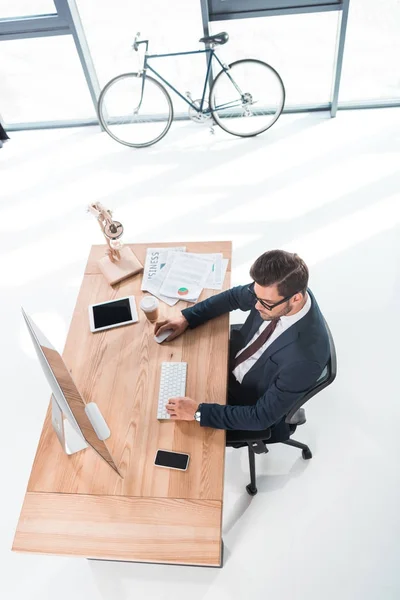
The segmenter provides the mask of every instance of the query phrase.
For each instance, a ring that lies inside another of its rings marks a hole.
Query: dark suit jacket
[[[234,377],[230,377],[229,393],[235,398],[235,404],[243,400],[242,405],[201,404],[201,425],[226,430],[264,430],[282,420],[301,396],[311,389],[321,374],[329,359],[329,341],[322,314],[312,293],[308,290],[313,305],[306,315],[277,338],[266,350],[244,377],[242,383],[238,384]],[[240,330],[231,339],[231,357],[235,356],[239,349],[245,347],[263,322],[255,306],[254,298],[247,285],[232,288],[182,311],[189,324],[189,328],[194,328],[211,319],[237,309],[251,312]]]

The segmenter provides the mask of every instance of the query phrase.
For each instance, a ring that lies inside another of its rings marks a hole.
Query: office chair
[[[250,483],[245,487],[250,496],[257,494],[255,466],[255,454],[268,453],[268,440],[271,436],[271,430],[267,429],[260,431],[227,431],[226,444],[227,447],[239,448],[247,446],[248,450],[250,475]],[[301,407],[314,396],[333,382],[336,377],[337,367],[336,351],[332,335],[330,330],[325,320],[329,340],[330,350],[330,357],[327,364],[313,387],[303,396],[297,402],[286,416],[285,421],[289,425],[290,431],[290,436],[295,432],[298,426],[306,422],[305,410]],[[312,453],[309,447],[304,444],[291,439],[276,440],[270,443],[281,443],[301,449],[303,459],[308,460],[312,458]],[[233,325],[230,331],[242,327]]]

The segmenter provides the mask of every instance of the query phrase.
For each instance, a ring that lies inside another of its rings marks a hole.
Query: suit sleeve
[[[189,328],[194,328],[213,318],[217,317],[231,311],[238,309],[245,311],[251,310],[255,304],[255,300],[249,289],[249,285],[237,286],[207,299],[181,311],[183,315],[187,320],[189,324]]]
[[[319,363],[308,361],[299,361],[282,369],[276,381],[269,387],[264,395],[260,397],[255,405],[247,406],[225,406],[217,404],[202,404],[201,411],[201,426],[227,430],[243,430],[254,431],[267,429],[283,418],[290,410],[300,397],[310,389],[320,376],[323,369]]]

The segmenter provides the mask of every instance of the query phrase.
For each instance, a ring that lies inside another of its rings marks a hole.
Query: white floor
[[[400,109],[340,113],[334,121],[324,114],[284,116],[267,135],[243,141],[188,122],[175,125],[166,139],[148,150],[136,151],[120,146],[95,128],[15,133],[0,152],[0,242],[2,429],[0,440],[2,461],[0,535],[0,596],[8,600],[83,600],[180,599],[225,600],[260,596],[287,600],[396,600],[400,594],[399,558],[400,548],[400,407],[398,389],[400,262]],[[232,284],[247,283],[249,265],[263,250],[278,247],[298,252],[311,266],[311,286],[330,325],[336,341],[339,369],[336,383],[314,399],[307,409],[308,420],[295,437],[310,444],[315,458],[305,463],[295,448],[273,447],[268,455],[257,457],[259,494],[252,500],[244,490],[248,480],[247,451],[227,451],[223,529],[225,562],[223,570],[104,562],[13,554],[10,549],[48,399],[48,389],[36,361],[21,318],[20,304],[34,316],[58,348],[62,349],[90,244],[103,242],[96,222],[85,210],[87,203],[100,199],[126,227],[125,241],[232,239],[234,248]]]

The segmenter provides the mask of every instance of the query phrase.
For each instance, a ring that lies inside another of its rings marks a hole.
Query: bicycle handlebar
[[[138,51],[138,41],[140,37],[140,32],[138,32],[135,37],[134,42],[132,46],[132,48],[136,51]]]

